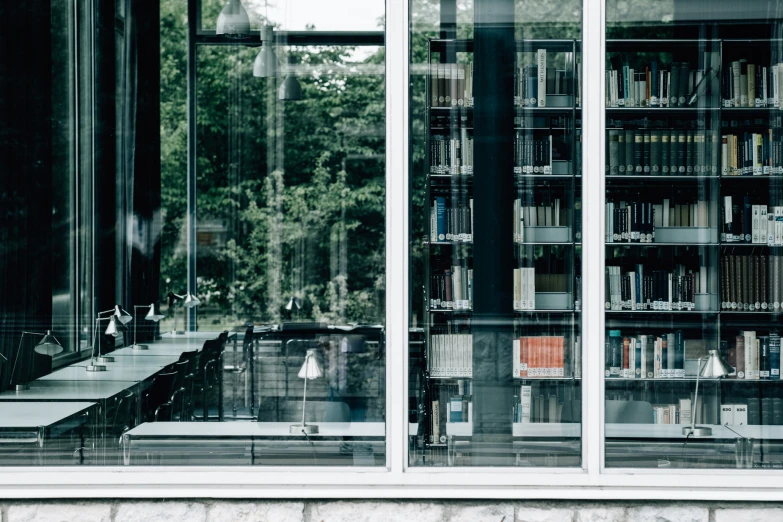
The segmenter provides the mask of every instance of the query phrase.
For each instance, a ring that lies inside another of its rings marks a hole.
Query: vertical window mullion
[[[602,467],[603,453],[603,348],[604,317],[603,313],[604,273],[604,258],[602,236],[604,218],[603,211],[604,180],[602,175],[604,162],[604,132],[605,112],[603,62],[605,43],[604,23],[605,17],[604,0],[584,0],[583,7],[582,81],[583,85],[583,197],[583,335],[583,384],[584,390],[582,435],[585,467],[592,477],[597,477]]]

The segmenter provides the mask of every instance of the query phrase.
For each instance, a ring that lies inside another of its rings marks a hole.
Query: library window
[[[605,297],[605,463],[607,467],[781,468],[782,460],[783,397],[780,378],[781,246],[781,176],[779,79],[783,66],[780,5],[757,2],[708,4],[703,2],[648,3],[649,9],[631,11],[625,2],[611,1],[606,4],[606,30]]]
[[[33,1],[2,8],[2,69],[17,71],[0,79],[0,119],[3,123],[1,192],[5,210],[2,217],[0,333],[0,466],[386,466],[386,363],[384,2],[345,0],[339,3],[349,17],[316,1],[181,0],[94,2]],[[8,43],[32,34],[43,35],[22,50]]]

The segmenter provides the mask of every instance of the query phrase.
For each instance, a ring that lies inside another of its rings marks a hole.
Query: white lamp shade
[[[117,323],[116,316],[112,316],[106,329],[104,333],[111,336],[116,337],[119,335],[119,331]]]
[[[316,358],[314,350],[308,350],[303,365],[298,374],[298,378],[314,379],[322,376],[322,372]]]
[[[121,308],[116,304],[115,309],[113,316],[123,324],[127,324],[132,320],[132,316],[126,311]]]
[[[150,321],[157,322],[165,317],[160,311],[155,303],[149,305],[149,310],[144,319]]]
[[[185,297],[184,304],[185,308],[192,308],[199,305],[200,301],[197,297],[192,294],[188,292]]]
[[[231,37],[241,37],[250,33],[250,21],[246,11],[240,0],[228,0],[218,16],[216,31],[216,35],[224,34]]]
[[[63,349],[60,343],[49,329],[36,346],[34,347],[34,351],[37,353],[50,356],[57,354],[63,351]]]
[[[301,86],[296,77],[292,72],[284,80],[280,86],[279,91],[279,99],[282,101],[297,101],[302,99],[302,91]]]
[[[709,353],[699,372],[700,377],[709,378],[714,378],[723,377],[730,374],[733,370],[720,356],[717,350],[709,350]]]
[[[264,42],[255,59],[253,66],[253,76],[263,78],[276,77],[279,66],[279,60],[270,42]]]

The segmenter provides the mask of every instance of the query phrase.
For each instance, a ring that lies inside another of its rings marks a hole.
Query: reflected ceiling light
[[[301,86],[292,70],[290,72],[280,86],[279,91],[279,100],[284,101],[297,101],[302,99],[302,93]]]
[[[227,0],[218,18],[216,28],[216,34],[220,35],[223,34],[231,38],[245,38],[250,32],[250,21],[246,11],[240,0]]]
[[[262,45],[255,59],[253,66],[253,76],[263,78],[276,77],[279,66],[279,60],[273,48],[274,34],[274,30],[272,26],[266,25],[261,29],[261,37]]]

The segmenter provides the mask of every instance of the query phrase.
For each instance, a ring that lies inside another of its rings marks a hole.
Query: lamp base
[[[29,384],[16,384],[15,387],[15,391],[25,391],[30,389],[30,388]]]
[[[319,430],[317,425],[297,424],[290,426],[290,434],[302,434],[302,433],[310,435],[311,434],[318,434]]]
[[[133,350],[147,350],[150,348],[146,345],[140,344],[134,344],[129,347]]]
[[[87,366],[86,367],[86,371],[91,372],[95,372],[104,371],[108,370],[106,366],[101,364],[91,364]]]
[[[115,362],[115,358],[110,356],[101,356],[96,358],[96,362],[100,364]]]
[[[171,331],[170,330],[169,335],[174,336],[184,336],[186,332],[184,331]]]
[[[699,437],[712,436],[712,429],[709,427],[701,426],[697,426],[693,428],[689,427],[682,427],[682,434],[685,436]]]

